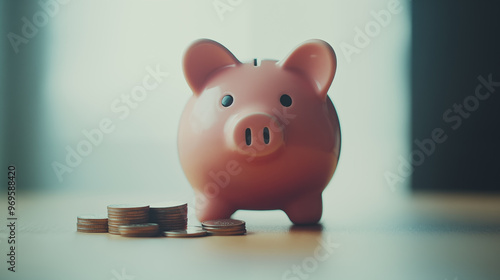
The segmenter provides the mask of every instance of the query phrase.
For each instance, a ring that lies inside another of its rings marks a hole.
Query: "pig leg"
[[[236,210],[226,202],[222,200],[214,198],[210,199],[207,199],[203,196],[197,196],[196,211],[196,215],[199,221],[201,222],[209,220],[220,219],[226,219],[231,217],[231,216]]]
[[[318,223],[322,215],[322,201],[321,194],[311,194],[313,195],[303,196],[298,198],[292,202],[282,209],[293,223],[298,225],[302,225],[313,224]]]

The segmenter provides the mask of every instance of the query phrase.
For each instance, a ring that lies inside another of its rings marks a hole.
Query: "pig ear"
[[[303,43],[290,53],[286,58],[279,62],[279,65],[283,68],[298,72],[307,77],[311,81],[319,96],[324,100],[326,100],[326,95],[335,75],[337,62],[335,52],[329,44],[321,40],[311,40]]]
[[[187,50],[184,55],[183,64],[183,69],[185,77],[194,94],[199,95],[203,90],[208,77],[215,71],[223,67],[240,64],[240,63],[232,53],[219,43],[208,39],[200,39],[202,40],[195,41]]]

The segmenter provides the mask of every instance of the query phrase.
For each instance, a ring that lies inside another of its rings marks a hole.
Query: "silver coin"
[[[206,234],[208,233],[204,230],[200,230],[202,229],[188,227],[187,229],[183,230],[177,230],[163,231],[163,235],[167,237],[200,237],[208,235]]]
[[[202,225],[208,227],[216,228],[233,227],[243,227],[245,226],[245,222],[240,220],[232,219],[221,219],[217,220],[211,220],[202,222]]]

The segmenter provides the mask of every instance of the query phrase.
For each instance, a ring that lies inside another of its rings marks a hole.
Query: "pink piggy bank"
[[[228,218],[238,209],[265,210],[282,209],[294,224],[318,223],[322,215],[322,192],[329,182],[336,168],[340,151],[340,129],[337,113],[327,93],[336,72],[336,56],[330,45],[321,40],[310,40],[299,46],[281,61],[267,60],[242,63],[226,48],[215,41],[204,39],[195,42],[187,49],[183,61],[183,68],[186,79],[193,92],[183,112],[178,133],[178,149],[182,168],[195,192],[197,218],[201,221]]]

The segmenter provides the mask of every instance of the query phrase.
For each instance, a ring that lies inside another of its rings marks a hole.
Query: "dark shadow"
[[[33,16],[38,12],[43,11],[37,1],[3,1],[0,5],[0,28],[2,35],[0,72],[2,77],[0,81],[0,98],[2,106],[0,110],[0,118],[3,122],[1,126],[0,141],[3,147],[2,163],[2,169],[10,165],[16,165],[16,177],[19,192],[26,189],[36,188],[43,180],[44,173],[51,172],[50,166],[39,163],[44,151],[44,144],[43,99],[42,92],[45,80],[46,66],[45,40],[47,36],[51,18],[48,18],[49,23],[38,28],[33,22]]]
[[[294,225],[290,226],[289,231],[290,232],[322,232],[324,228],[322,224],[320,223],[316,224],[310,225]]]
[[[458,191],[467,192],[500,192],[500,186],[500,98],[500,38],[499,34],[500,20],[500,1],[479,1],[457,0],[423,1],[412,1],[412,86],[412,138],[411,149],[414,153],[412,188],[416,190],[434,190],[450,192]],[[435,133],[441,133],[439,144],[432,138]],[[493,80],[498,85],[487,85],[489,79]],[[416,145],[415,139],[421,143]]]

